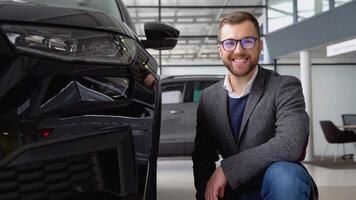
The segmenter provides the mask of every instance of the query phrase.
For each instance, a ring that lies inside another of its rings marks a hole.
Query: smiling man
[[[258,21],[250,14],[245,12],[234,12],[223,18],[219,23],[218,46],[220,56],[228,71],[224,80],[204,90],[201,97],[197,113],[197,126],[193,158],[193,167],[197,199],[215,200],[220,199],[269,199],[277,200],[281,199],[296,200],[308,199],[311,192],[311,180],[308,173],[299,162],[304,159],[305,150],[309,131],[309,118],[305,110],[305,105],[300,82],[297,78],[289,76],[282,76],[275,72],[265,69],[258,65],[259,56],[263,46],[260,36]],[[218,158],[219,153],[222,157],[221,166],[216,168],[215,162]]]

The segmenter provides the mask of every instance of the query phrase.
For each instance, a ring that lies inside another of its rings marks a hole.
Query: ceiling
[[[180,31],[180,37],[177,46],[172,50],[161,51],[161,62],[163,65],[202,64],[206,63],[213,64],[221,64],[218,53],[216,37],[218,20],[223,16],[233,11],[240,10],[246,11],[254,14],[257,19],[260,19],[263,11],[262,0],[236,0],[232,1],[226,0],[197,0],[193,1],[189,0],[162,0],[160,10],[158,0],[122,0],[127,6],[134,22],[139,36],[144,38],[144,34],[143,27],[145,22],[150,22],[159,21],[159,14],[160,12],[161,21],[170,25],[176,28]],[[150,50],[150,53],[158,59],[159,51]]]
[[[230,12],[239,10],[250,12],[257,18],[261,25],[263,25],[263,11],[265,7],[262,0],[193,0],[159,0],[131,0],[123,0],[129,11],[136,26],[136,29],[140,38],[145,38],[143,28],[145,22],[156,22],[160,21],[168,24],[176,28],[180,31],[180,37],[177,46],[172,50],[159,51],[153,50],[149,50],[152,55],[163,65],[189,66],[198,65],[220,65],[222,64],[218,54],[216,37],[217,31],[217,25],[220,18]],[[313,62],[328,63],[356,63],[356,52],[326,58],[326,48],[327,44],[309,49]],[[284,56],[280,60],[285,63],[290,62],[299,63],[299,52]],[[291,18],[291,9],[288,3],[288,9],[283,12],[282,6],[278,12],[286,17]],[[268,1],[269,5],[284,2],[283,0]],[[161,53],[161,59],[159,59],[159,53]]]

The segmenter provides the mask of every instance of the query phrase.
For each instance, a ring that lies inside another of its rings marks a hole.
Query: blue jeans
[[[253,193],[241,195],[238,200],[302,200],[308,200],[311,192],[312,184],[310,177],[308,173],[303,167],[298,164],[289,162],[277,162],[270,165],[267,169],[264,175],[260,191]]]

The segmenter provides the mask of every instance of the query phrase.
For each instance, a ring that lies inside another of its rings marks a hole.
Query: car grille
[[[53,160],[41,163],[37,163],[13,167],[0,167],[0,200],[42,200],[53,199],[60,200],[68,199],[83,192],[93,191],[98,187],[97,176],[94,169],[95,165],[93,161],[93,154],[87,154],[89,155],[71,157]]]

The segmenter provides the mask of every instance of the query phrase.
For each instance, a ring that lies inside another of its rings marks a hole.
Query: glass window
[[[217,82],[219,80],[213,81],[209,80],[207,81],[195,81],[193,86],[193,90],[192,99],[191,97],[190,102],[198,103],[200,100],[201,95],[201,91],[206,88]]]
[[[136,28],[130,15],[127,8],[126,7],[122,2],[123,1],[117,1],[118,5],[120,8],[120,12],[122,13],[122,17],[123,17],[126,24],[137,34],[136,29]]]
[[[126,6],[133,6],[137,5],[142,6],[147,6],[158,5],[158,0],[122,0],[123,2],[123,4],[124,2]]]
[[[298,3],[297,8],[298,6],[298,21],[300,21],[313,16],[322,12],[329,10],[329,0],[316,0],[312,1],[298,0],[297,3]]]
[[[289,0],[272,0],[268,1],[268,26],[269,32],[271,32],[287,26],[292,24],[293,22],[293,1]]]
[[[184,85],[169,85],[171,86],[167,86],[162,89],[162,104],[173,104],[182,103],[183,101],[183,97]]]
[[[349,2],[353,1],[351,0],[335,0],[335,7],[337,7]]]
[[[257,18],[261,17],[263,10],[262,8],[223,8],[225,9],[215,8],[206,9],[198,8],[163,8],[161,10],[161,22],[171,25],[180,31],[180,37],[177,45],[174,49],[158,52],[160,51],[149,49],[148,51],[156,60],[160,60],[158,55],[161,55],[161,64],[163,65],[182,64],[182,59],[185,64],[189,63],[210,64],[221,64],[217,47],[217,38],[218,22],[221,17],[237,10],[250,12]],[[137,30],[138,35],[141,39],[145,39],[144,27],[144,23],[158,21],[158,16],[159,10],[154,8],[128,7]],[[195,5],[195,2],[189,3],[187,1],[187,5]],[[170,3],[162,1],[162,4],[168,4]],[[180,0],[177,4],[181,4]],[[217,0],[214,4],[218,4]],[[205,3],[204,3],[204,5],[210,5]]]

